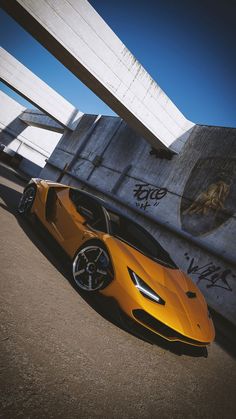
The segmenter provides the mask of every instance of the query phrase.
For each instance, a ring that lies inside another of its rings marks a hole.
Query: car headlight
[[[151,300],[152,301],[159,303],[157,304],[165,305],[165,301],[154,291],[133,271],[129,268],[128,269],[129,273],[132,280],[136,287],[143,296]]]

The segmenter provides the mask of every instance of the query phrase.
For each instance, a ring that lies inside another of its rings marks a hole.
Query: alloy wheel
[[[27,214],[29,211],[33,203],[35,196],[36,192],[34,187],[32,186],[28,188],[27,188],[22,195],[18,206],[18,212],[21,214]]]
[[[102,247],[98,245],[88,245],[80,249],[75,258],[73,264],[73,276],[74,280],[78,287],[84,290],[89,291],[96,291],[102,288],[109,283],[113,276],[113,273],[111,265],[110,259],[106,250]]]

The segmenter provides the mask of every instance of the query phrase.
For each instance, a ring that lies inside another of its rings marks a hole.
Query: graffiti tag
[[[165,197],[167,193],[167,188],[153,187],[150,185],[145,183],[141,183],[139,184],[135,184],[135,188],[133,190],[133,195],[136,201],[136,206],[145,211],[148,207],[154,206],[158,206],[161,199]]]
[[[184,255],[189,264],[187,271],[188,274],[196,275],[198,276],[197,285],[203,280],[209,282],[206,286],[207,288],[216,287],[227,290],[228,291],[232,291],[232,287],[230,286],[229,281],[236,278],[231,269],[224,269],[216,265],[212,262],[202,265],[198,265],[195,261],[195,257],[190,257],[188,253],[185,253]]]

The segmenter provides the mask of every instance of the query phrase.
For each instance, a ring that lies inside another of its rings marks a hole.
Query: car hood
[[[126,243],[119,240],[115,239],[118,246],[124,257],[125,264],[146,282],[165,302],[165,306],[161,306],[160,304],[151,302],[143,296],[140,297],[144,309],[165,324],[182,334],[201,342],[211,342],[214,338],[214,327],[211,319],[209,318],[207,305],[204,297],[199,289],[187,275],[178,269],[173,269],[166,267],[147,257],[137,250]]]

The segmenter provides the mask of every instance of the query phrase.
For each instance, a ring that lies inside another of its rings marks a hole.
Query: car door
[[[47,201],[45,215],[48,225],[50,231],[56,239],[60,243],[64,242],[76,235],[79,241],[81,233],[84,218],[77,213],[76,209],[71,200],[69,196],[69,188],[59,188],[53,187],[49,189]]]
[[[89,232],[95,230],[105,230],[105,217],[101,207],[92,197],[78,190],[69,188],[59,189],[54,188],[48,197],[49,201],[46,210],[46,218],[50,225],[51,232],[56,239],[68,254],[73,255],[74,251],[78,249],[86,235],[89,237]],[[96,234],[91,233],[91,238],[96,236]]]

